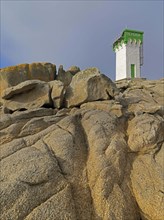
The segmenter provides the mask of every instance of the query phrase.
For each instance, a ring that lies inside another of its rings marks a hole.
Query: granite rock
[[[73,77],[71,82],[69,86],[66,91],[66,106],[69,107],[78,106],[86,102],[88,102],[100,100],[107,100],[112,98],[119,93],[119,92],[115,85],[109,78],[102,74],[100,72],[97,68],[90,68],[83,71],[79,72]]]
[[[27,80],[15,86],[9,88],[3,91],[3,100],[4,98],[3,105],[5,111],[9,112],[13,112],[19,110],[25,110],[39,108],[43,106],[50,106],[52,105],[50,95],[50,89],[49,84],[39,80]]]
[[[72,91],[69,97],[64,92],[65,87],[62,83],[55,80],[51,82],[27,81],[20,84],[3,92],[4,102],[8,102],[8,108],[14,112],[11,114],[0,111],[0,165],[1,169],[0,182],[0,197],[1,209],[0,218],[4,220],[12,219],[17,220],[61,220],[65,219],[78,220],[163,220],[163,183],[164,179],[163,175],[164,165],[163,161],[164,149],[163,129],[164,115],[161,107],[163,95],[162,90],[163,80],[152,81],[144,80],[131,80],[118,88],[113,82],[100,73],[98,69],[92,68],[77,73],[73,76],[71,84],[66,88]],[[18,102],[20,107],[24,106],[28,110],[19,111]],[[69,108],[63,104],[68,100]],[[63,95],[65,99],[62,103]]]

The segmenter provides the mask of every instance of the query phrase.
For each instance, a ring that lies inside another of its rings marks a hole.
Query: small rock
[[[80,72],[80,68],[76,66],[72,66],[68,69],[68,73],[69,72],[73,75],[74,75],[79,72]]]
[[[64,90],[64,85],[61,81],[55,80],[50,82],[49,83],[49,84],[52,90],[51,93],[51,98],[53,102],[53,107],[56,108],[61,108],[63,104],[64,96],[65,88]]]
[[[63,82],[64,86],[68,86],[71,82],[73,75],[70,73],[72,72],[66,71],[63,69],[63,65],[60,65],[58,71],[57,80],[61,80],[59,81]]]

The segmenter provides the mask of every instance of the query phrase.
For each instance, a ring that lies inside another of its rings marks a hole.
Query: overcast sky
[[[94,66],[99,68],[102,72],[112,79],[115,80],[115,54],[112,49],[112,45],[116,38],[120,36],[122,32],[125,28],[134,29],[144,31],[144,65],[142,68],[142,76],[151,79],[158,79],[163,77],[164,53],[164,45],[163,41],[164,37],[163,22],[164,17],[163,4],[163,0],[127,1],[67,1],[44,0],[40,1],[26,0],[19,1],[13,0],[1,0],[1,36],[0,40],[1,58],[1,68],[6,66],[15,65],[21,63],[29,63],[43,61],[54,63],[58,66],[62,64],[65,70],[74,64],[83,69]]]

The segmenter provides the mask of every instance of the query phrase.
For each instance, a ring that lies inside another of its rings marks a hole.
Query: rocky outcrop
[[[69,86],[63,83],[59,80],[54,80],[46,83],[46,82],[34,80],[29,80],[21,83],[13,87],[8,88],[2,92],[3,106],[5,112],[13,112],[22,109],[32,109],[41,107],[46,105],[50,107],[56,108],[67,107],[79,106],[83,103],[88,102],[99,100],[104,100],[113,99],[115,95],[118,95],[119,91],[111,80],[104,75],[100,73],[98,69],[94,68],[91,68],[84,71],[77,72],[74,76],[70,85]],[[60,73],[62,67],[58,69]]]
[[[58,69],[58,75],[56,72],[56,65],[54,64],[43,62],[41,63],[37,62],[39,63],[25,64],[21,64],[16,66],[12,66],[1,69],[0,70],[0,104],[1,106],[3,101],[2,99],[3,93],[5,89],[15,86],[25,81],[30,80],[40,80],[46,82],[57,80],[62,82],[64,85],[64,87],[67,87],[71,82],[73,76],[79,72],[80,72],[80,68],[76,66],[71,66],[66,72],[63,68],[63,65],[60,65]]]
[[[65,219],[76,220],[152,220],[162,220],[164,213],[162,208],[163,192],[163,178],[162,174],[164,169],[163,158],[164,141],[163,132],[164,121],[162,92],[163,80],[153,81],[142,80],[124,81],[114,83],[103,75],[96,69],[89,69],[75,74],[69,87],[65,88],[62,82],[55,80],[50,82],[28,81],[15,87],[5,91],[3,96],[7,102],[24,95],[24,103],[28,102],[30,95],[30,91],[36,93],[35,103],[39,98],[39,86],[48,87],[48,91],[51,105],[42,105],[22,111],[18,109],[11,114],[1,112],[0,123],[0,150],[1,168],[0,183],[1,194],[0,198],[1,206],[1,219],[6,220],[10,219],[19,220],[61,220]],[[72,92],[68,102],[79,99],[78,104],[70,104],[69,108],[63,105],[66,101],[70,87]],[[87,91],[83,97],[78,92],[78,85],[81,92]],[[60,104],[63,97],[63,104]]]
[[[63,69],[63,65],[60,65],[58,71],[57,80],[61,81],[64,85],[66,87],[71,83],[73,75],[70,71],[66,71]]]
[[[73,76],[79,72],[80,72],[80,68],[76,66],[71,66],[66,72],[63,68],[63,65],[60,65],[58,71],[57,80],[59,80],[63,83],[65,87],[69,86],[72,80]]]
[[[76,66],[71,66],[67,71],[71,73],[73,76],[77,73],[80,72],[80,68]]]
[[[5,100],[3,103],[3,107],[5,111],[9,112],[13,112],[19,110],[25,110],[39,108],[43,106],[50,106],[51,102],[50,95],[49,93],[50,89],[48,83],[38,80],[29,80],[24,82],[23,82],[14,87],[11,87],[5,90],[2,96],[3,100],[4,98]]]
[[[47,82],[55,79],[56,77],[56,65],[49,63],[45,63],[47,62],[43,63],[38,63],[26,64],[22,64],[15,66],[7,67],[0,70],[0,97],[3,91],[3,90],[9,87],[18,85],[18,84],[27,80],[33,80],[35,79],[45,81]]]
[[[66,106],[69,107],[78,106],[86,102],[89,102],[99,100],[107,100],[113,97],[119,93],[118,90],[113,82],[108,78],[105,75],[101,74],[97,68],[91,68],[80,72],[74,76],[69,86],[66,91]]]

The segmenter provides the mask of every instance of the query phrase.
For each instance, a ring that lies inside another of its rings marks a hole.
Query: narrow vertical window
[[[135,78],[135,64],[131,64],[131,78]]]

